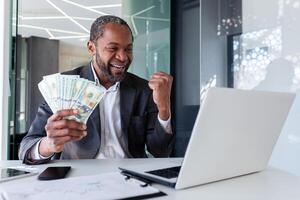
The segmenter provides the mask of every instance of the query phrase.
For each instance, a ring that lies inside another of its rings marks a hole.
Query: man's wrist
[[[171,122],[171,116],[166,120],[162,120],[158,115],[158,120],[162,127],[166,132],[167,133],[171,134],[172,133]]]
[[[39,156],[40,155],[44,157],[49,157],[53,155],[54,153],[55,152],[51,152],[49,148],[49,144],[47,142],[47,137],[43,137],[45,138],[42,138],[40,143],[38,147]]]
[[[158,114],[160,119],[165,121],[169,119],[170,117],[170,110],[168,107],[167,109],[165,108],[161,109],[159,109],[159,113]]]

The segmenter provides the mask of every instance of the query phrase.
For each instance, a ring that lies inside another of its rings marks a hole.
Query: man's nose
[[[116,57],[119,61],[123,62],[127,61],[128,57],[125,51],[123,50],[119,50],[116,55]]]

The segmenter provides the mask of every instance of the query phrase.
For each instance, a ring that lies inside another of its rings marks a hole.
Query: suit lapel
[[[79,75],[80,75],[80,77],[87,79],[94,82],[95,81],[93,73],[91,67],[90,63],[89,65],[84,66],[81,71]]]
[[[120,110],[121,116],[122,130],[126,137],[124,138],[127,138],[127,132],[130,119],[134,106],[135,101],[136,91],[135,87],[133,87],[129,78],[128,77],[128,73],[125,78],[120,84]]]

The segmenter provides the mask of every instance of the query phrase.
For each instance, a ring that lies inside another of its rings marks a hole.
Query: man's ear
[[[88,51],[91,55],[95,55],[96,53],[96,49],[95,45],[92,41],[88,41],[87,45]]]

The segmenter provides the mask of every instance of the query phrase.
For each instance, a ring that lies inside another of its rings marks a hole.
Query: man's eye
[[[134,50],[133,49],[132,47],[128,47],[124,50],[127,52],[131,52],[130,53]]]
[[[110,51],[117,51],[117,48],[115,47],[108,47],[107,49]]]

